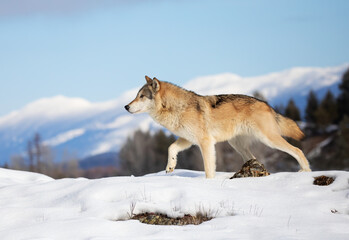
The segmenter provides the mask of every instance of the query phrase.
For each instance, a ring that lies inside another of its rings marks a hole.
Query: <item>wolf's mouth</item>
[[[129,111],[131,114],[135,114],[141,111],[139,110],[133,112]]]
[[[131,111],[130,108],[130,106],[128,105],[126,105],[125,108],[129,113],[134,114],[139,112],[140,110],[135,111]]]

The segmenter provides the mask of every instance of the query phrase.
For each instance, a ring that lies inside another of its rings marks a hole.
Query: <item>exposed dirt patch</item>
[[[255,159],[251,159],[244,164],[243,165],[241,169],[233,175],[230,179],[236,178],[249,177],[259,177],[271,175],[270,174],[265,168],[264,165],[259,162]]]
[[[332,177],[330,177],[323,175],[322,176],[314,177],[314,181],[313,183],[314,185],[325,186],[332,184],[334,182],[334,178]]]
[[[203,222],[213,219],[208,217],[199,215],[197,216],[186,215],[182,218],[172,218],[162,214],[152,213],[141,213],[143,214],[138,214],[133,216],[131,219],[138,220],[143,223],[147,224],[156,225],[190,225],[188,224],[196,225],[200,224]]]

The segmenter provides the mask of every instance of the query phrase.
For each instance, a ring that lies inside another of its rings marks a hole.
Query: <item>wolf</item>
[[[265,102],[250,96],[235,94],[203,96],[170,83],[146,76],[145,75],[146,83],[138,92],[135,99],[125,106],[126,110],[131,113],[147,113],[157,122],[179,137],[168,149],[168,160],[166,168],[167,173],[172,172],[176,166],[178,153],[188,148],[194,144],[198,146],[202,154],[206,178],[214,178],[216,167],[215,144],[218,142],[227,141],[242,157],[245,162],[256,157],[250,152],[250,145],[257,140],[272,148],[278,149],[287,153],[294,157],[298,162],[300,166],[300,171],[311,171],[308,161],[300,149],[289,144],[282,136],[299,140],[305,137],[303,133],[294,121],[275,112],[272,107]]]

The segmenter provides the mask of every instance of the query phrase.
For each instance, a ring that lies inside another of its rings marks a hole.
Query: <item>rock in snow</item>
[[[263,164],[259,162],[255,159],[252,159],[243,164],[242,168],[231,177],[230,179],[236,178],[247,177],[258,177],[267,176],[271,174],[265,168]]]
[[[203,172],[184,170],[176,170],[169,175],[161,172],[140,177],[114,177],[92,180],[84,178],[55,180],[40,174],[0,169],[0,239],[161,239],[318,239],[349,239],[349,171],[330,171],[303,173],[278,173],[260,178],[243,178],[229,179],[232,173],[217,173],[216,179],[205,179]],[[214,218],[199,225],[173,226],[160,226],[143,224],[136,220],[129,220],[132,215],[147,212],[161,213],[170,217],[182,217],[186,214],[194,215],[200,213]],[[330,185],[326,186],[313,185],[314,177],[322,175],[333,177],[335,181]]]

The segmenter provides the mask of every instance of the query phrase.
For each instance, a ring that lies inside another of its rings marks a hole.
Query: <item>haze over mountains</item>
[[[79,98],[71,98],[59,95],[49,98],[43,98],[30,103],[18,110],[0,117],[0,163],[2,164],[8,161],[13,154],[25,154],[28,139],[32,138],[35,133],[39,133],[42,137],[44,143],[52,147],[56,152],[58,156],[65,150],[73,153],[80,158],[107,152],[117,152],[127,137],[139,128],[146,130],[160,127],[151,119],[146,114],[132,115],[125,111],[123,106],[135,97],[138,89],[133,89],[111,101],[95,103]],[[339,66],[323,68],[299,67],[255,77],[241,77],[235,74],[227,73],[196,78],[182,86],[203,95],[227,93],[252,94],[257,91],[263,94],[272,106],[286,104],[290,98],[293,98],[300,109],[304,109],[308,92],[313,89],[321,98],[329,88],[336,96],[338,92],[338,85],[344,72],[348,68],[349,64],[344,64]],[[176,83],[176,79],[162,79],[161,76],[155,76],[162,80]],[[139,79],[139,87],[145,83],[145,79]]]

